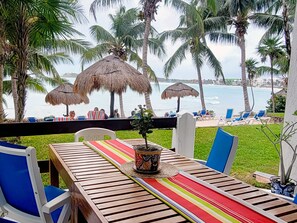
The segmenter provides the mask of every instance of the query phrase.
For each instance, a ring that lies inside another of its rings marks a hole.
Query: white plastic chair
[[[103,140],[104,138],[104,136],[108,136],[112,139],[116,139],[116,135],[114,131],[108,129],[100,128],[85,128],[87,129],[83,129],[75,133],[75,142],[78,142],[81,136],[82,137],[83,137],[85,141],[90,141]]]

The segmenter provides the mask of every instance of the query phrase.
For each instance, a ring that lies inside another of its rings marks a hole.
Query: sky
[[[221,63],[225,77],[226,78],[241,78],[240,63],[240,50],[238,46],[225,45],[221,44],[214,44],[209,42],[207,43]],[[111,8],[97,9],[97,23],[93,18],[93,17],[89,12],[90,5],[94,0],[80,0],[80,4],[84,7],[85,14],[89,21],[89,24],[76,24],[75,28],[85,35],[85,39],[95,44],[95,42],[89,37],[89,27],[96,24],[103,26],[105,29],[109,30],[111,23],[107,14],[114,14],[120,6],[115,6]],[[152,21],[152,25],[160,32],[167,30],[175,29],[178,25],[180,14],[172,8],[165,6],[161,3],[156,16],[156,21]],[[152,55],[148,55],[148,63],[153,69],[158,77],[164,77],[163,67],[168,58],[175,52],[179,45],[177,44],[173,45],[170,41],[166,41],[166,55],[164,58],[160,59]],[[246,58],[248,59],[252,57],[259,61],[259,57],[257,55],[255,50],[260,39],[264,32],[263,30],[250,26],[247,32],[246,39]],[[169,78],[178,79],[197,79],[197,74],[195,68],[192,63],[190,55],[187,55],[187,58],[179,65],[175,69]],[[65,73],[80,73],[81,69],[80,62],[78,57],[74,57],[74,64],[62,64],[56,67],[61,76]],[[209,66],[204,66],[202,70],[202,75],[203,79],[215,79],[213,70]],[[137,0],[129,0],[124,3],[127,9],[134,7],[140,7]]]

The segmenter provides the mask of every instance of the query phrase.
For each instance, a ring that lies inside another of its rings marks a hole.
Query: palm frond
[[[189,44],[190,43],[186,42],[182,44],[175,52],[167,61],[164,66],[164,73],[166,78],[170,77],[169,76],[173,71],[177,65],[181,64],[184,59],[186,59],[186,53],[190,48]]]
[[[108,31],[101,26],[97,25],[95,25],[90,27],[90,34],[94,39],[95,40],[99,43],[110,41],[110,42],[114,41],[114,36]]]

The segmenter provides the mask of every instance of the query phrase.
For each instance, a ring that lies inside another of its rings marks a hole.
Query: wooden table
[[[72,222],[78,222],[78,209],[88,222],[141,222],[145,220],[155,222],[186,222],[187,220],[148,192],[139,186],[133,181],[123,174],[111,164],[91,149],[80,142],[78,143],[51,144],[49,149],[51,183],[58,187],[58,172],[72,193]],[[215,171],[185,157],[179,155],[169,150],[165,149],[162,153],[162,161],[172,164],[198,178],[224,191],[269,213],[274,215],[287,222],[297,222],[297,206],[287,201],[221,173]],[[130,144],[139,144],[139,140],[124,140]]]

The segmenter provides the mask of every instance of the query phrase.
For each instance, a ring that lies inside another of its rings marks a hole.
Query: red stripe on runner
[[[108,156],[113,160],[121,164],[123,164],[127,162],[127,161],[119,157],[118,155],[107,149],[103,146],[99,144],[95,141],[89,141],[89,143],[93,145],[97,149],[101,151]]]
[[[218,223],[222,221],[220,221],[211,215],[187,200],[181,196],[177,194],[168,188],[159,183],[156,179],[151,178],[142,179],[144,180],[144,181],[162,193],[166,196],[174,201],[187,210],[195,215],[200,219],[206,222]]]
[[[222,210],[228,214],[241,221],[242,222],[246,222],[263,223],[276,222],[272,220],[238,202],[227,197],[190,179],[185,176],[179,174],[173,177],[167,179],[183,188],[192,193],[216,207]],[[237,217],[236,213],[239,215],[241,215]],[[205,197],[201,195],[202,193]],[[240,218],[242,216],[245,218]],[[222,207],[227,207],[225,208]]]
[[[110,145],[114,147],[127,155],[134,159],[135,157],[135,153],[134,149],[127,145],[115,139],[113,140],[106,140],[105,142]]]

